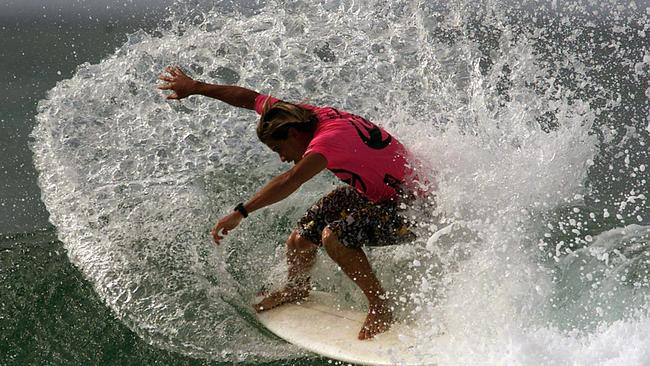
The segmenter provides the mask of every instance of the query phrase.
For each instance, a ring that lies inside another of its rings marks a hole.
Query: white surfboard
[[[335,305],[334,296],[323,292],[313,291],[308,298],[300,302],[286,304],[257,314],[258,320],[270,331],[288,342],[320,355],[336,360],[357,364],[368,365],[431,365],[415,352],[415,346],[417,339],[406,325],[394,324],[389,331],[378,335],[369,340],[359,341],[357,337],[367,314],[359,311],[341,309]]]

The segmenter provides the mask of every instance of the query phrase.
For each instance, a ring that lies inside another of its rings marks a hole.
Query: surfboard
[[[331,294],[313,290],[308,298],[299,302],[286,304],[257,314],[258,321],[274,334],[288,342],[315,353],[336,360],[355,364],[368,365],[432,365],[428,361],[423,359],[415,350],[417,339],[412,333],[411,328],[403,324],[394,324],[389,331],[378,335],[369,340],[360,341],[356,338],[367,314],[360,311],[340,308]]]

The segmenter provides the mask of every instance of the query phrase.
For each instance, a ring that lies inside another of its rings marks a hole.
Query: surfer
[[[157,88],[172,91],[166,99],[182,99],[191,95],[202,95],[217,99],[234,106],[254,110],[260,115],[256,131],[260,140],[280,156],[281,161],[294,163],[293,167],[272,179],[246,202],[238,203],[232,212],[219,220],[210,232],[217,244],[249,214],[284,199],[326,168],[347,184],[335,189],[309,208],[287,239],[288,283],[280,290],[266,295],[254,308],[259,312],[306,298],[311,290],[309,272],[314,264],[318,248],[322,246],[350,279],[364,292],[369,304],[368,314],[357,338],[365,340],[389,329],[394,320],[391,307],[362,247],[389,245],[413,239],[408,222],[400,213],[405,201],[412,197],[406,186],[411,171],[407,161],[407,151],[400,142],[380,127],[361,117],[329,107],[317,107],[304,104],[296,105],[238,86],[216,85],[193,80],[178,67],[169,67],[159,78],[166,83]]]

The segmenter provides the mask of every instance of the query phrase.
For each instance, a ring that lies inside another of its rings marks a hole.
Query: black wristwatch
[[[244,218],[247,218],[248,217],[248,213],[244,206],[244,203],[239,203],[234,209],[234,211],[238,211]]]

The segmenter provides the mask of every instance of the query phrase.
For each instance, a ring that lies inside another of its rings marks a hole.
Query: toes
[[[361,340],[365,340],[373,337],[377,332],[377,324],[373,321],[366,320],[366,321],[362,327],[358,335],[358,339]]]
[[[384,320],[378,319],[377,320],[373,319],[367,319],[360,331],[358,335],[358,340],[364,340],[374,338],[375,335],[388,331],[392,323]]]
[[[358,335],[358,339],[361,340],[365,340],[371,337],[367,328],[363,327],[359,333]]]

